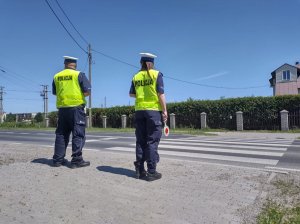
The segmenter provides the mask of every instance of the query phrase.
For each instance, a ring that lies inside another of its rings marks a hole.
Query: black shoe
[[[63,165],[67,165],[68,161],[67,159],[63,159],[63,161],[62,162],[54,161],[53,162],[52,166],[55,167],[59,167]]]
[[[160,179],[162,176],[162,174],[155,171],[154,173],[147,172],[146,180],[148,181],[152,181]]]
[[[72,162],[74,163],[71,162],[70,168],[74,169],[75,168],[79,168],[83,167],[90,166],[90,162],[89,161],[85,161],[83,160],[79,162]]]
[[[143,166],[142,168],[138,162],[134,162],[136,174],[136,178],[138,179],[142,179],[146,177],[147,173],[144,168]]]
[[[138,179],[142,179],[146,178],[147,174],[148,173],[144,170],[141,171],[137,169],[136,172],[136,178]]]

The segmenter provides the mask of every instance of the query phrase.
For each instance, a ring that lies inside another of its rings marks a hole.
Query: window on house
[[[283,80],[290,80],[290,70],[285,70],[287,71],[283,71],[282,81]]]

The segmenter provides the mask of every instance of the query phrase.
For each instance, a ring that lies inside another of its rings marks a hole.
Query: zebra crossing
[[[276,166],[280,160],[284,155],[289,147],[299,147],[299,145],[292,145],[293,140],[285,139],[249,139],[233,138],[199,137],[189,137],[185,138],[166,138],[162,139],[159,145],[159,154],[163,156],[180,158],[184,159],[201,160],[208,160],[218,162],[223,162],[251,164],[270,166]],[[128,145],[107,147],[106,149],[116,152],[120,151],[123,152],[135,152],[135,144],[131,143],[126,144]]]

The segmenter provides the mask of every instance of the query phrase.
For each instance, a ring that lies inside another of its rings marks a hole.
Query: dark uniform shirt
[[[78,81],[81,89],[83,93],[90,92],[91,90],[91,85],[89,81],[85,75],[85,74],[86,73],[80,72],[78,76]],[[52,91],[53,95],[56,95],[56,86],[54,81],[53,79],[52,86]]]
[[[161,94],[164,94],[164,85],[162,75],[163,77],[163,75],[160,71],[157,78],[156,88],[157,92]],[[136,94],[136,93],[133,81],[132,82],[131,87],[129,93],[132,94]]]

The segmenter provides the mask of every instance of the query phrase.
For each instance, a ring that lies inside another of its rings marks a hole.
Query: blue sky
[[[132,76],[138,69],[140,52],[149,52],[159,55],[154,66],[164,74],[165,91],[168,103],[184,101],[190,97],[194,99],[214,99],[250,96],[272,96],[272,90],[269,86],[270,73],[278,67],[285,63],[293,64],[300,59],[300,45],[299,14],[300,0],[164,0],[105,0],[57,0],[82,36],[91,44],[93,50],[92,81],[92,107],[102,107],[106,96],[106,107],[134,104],[134,100],[128,96]],[[63,55],[79,57],[78,69],[88,74],[87,55],[69,36],[57,20],[44,0],[0,0],[0,86],[4,87],[3,105],[6,112],[18,113],[29,112],[43,112],[43,101],[40,95],[41,85],[49,85],[50,91],[53,75],[63,68]],[[48,0],[50,4],[66,27],[82,48],[87,49],[87,45],[70,25],[58,6],[55,0]],[[49,91],[49,111],[55,111],[55,98]],[[95,52],[97,51],[127,63],[122,63]],[[189,84],[185,82],[192,82],[200,85]],[[187,81],[182,82],[173,79]]]

